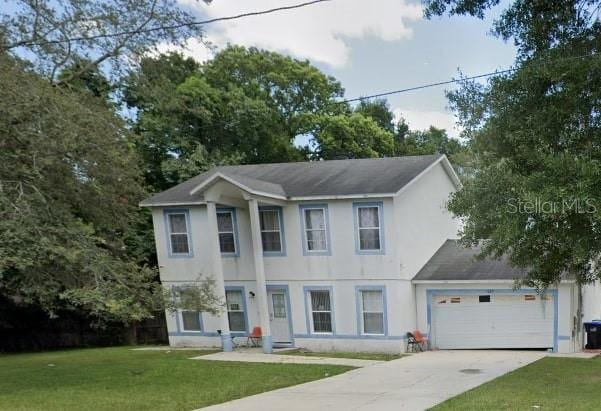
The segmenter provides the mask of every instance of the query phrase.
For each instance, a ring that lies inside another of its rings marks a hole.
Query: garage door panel
[[[552,299],[547,297],[544,301],[539,298],[535,300],[526,300],[523,295],[495,295],[490,302],[478,303],[478,296],[461,297],[459,303],[450,303],[452,297],[458,302],[457,295],[439,295],[433,300],[432,317],[432,343],[434,347],[443,349],[464,348],[545,348],[553,346],[553,320],[554,312]]]

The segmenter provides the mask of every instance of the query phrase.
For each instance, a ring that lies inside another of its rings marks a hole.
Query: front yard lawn
[[[437,411],[450,410],[560,410],[586,410],[599,409],[601,390],[601,357],[586,359],[547,357],[538,361],[457,396],[433,408]]]
[[[293,350],[281,353],[287,355],[311,356],[315,357],[338,358],[343,358],[367,360],[388,361],[400,358],[403,356],[399,354],[364,352],[316,352],[300,349],[298,350]]]
[[[318,379],[348,371],[351,367],[323,365],[273,364],[206,361],[191,360],[187,358],[210,353],[212,351],[132,351],[130,347],[112,347],[114,348],[85,349],[29,354],[0,355],[0,410],[145,410],[190,410],[258,393]]]

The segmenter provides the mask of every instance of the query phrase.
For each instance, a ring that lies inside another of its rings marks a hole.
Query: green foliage
[[[54,87],[34,74],[25,71],[21,64],[5,55],[0,55],[0,292],[19,303],[39,305],[52,315],[56,310],[64,308],[82,309],[101,319],[133,320],[147,317],[156,307],[160,294],[154,282],[156,271],[132,261],[123,240],[128,232],[139,201],[145,194],[141,187],[136,159],[129,134],[121,122],[103,102],[90,94],[68,91]]]
[[[394,116],[386,100],[380,99],[376,99],[374,100],[361,100],[358,105],[354,108],[354,112],[372,118],[377,123],[379,127],[391,133],[395,132]]]
[[[147,166],[146,179],[155,190],[165,189],[186,178],[219,164],[254,163],[301,160],[306,159],[306,151],[293,146],[296,136],[311,132],[315,128],[314,113],[340,112],[341,108],[332,104],[333,99],[342,95],[343,91],[339,83],[306,62],[262,50],[232,46],[225,49],[212,60],[201,66],[177,53],[142,59],[139,71],[130,76],[123,91],[126,104],[138,111],[136,130],[142,135],[138,145]]]
[[[543,2],[518,2],[513,3],[503,17],[503,37],[514,36],[521,51],[515,73],[495,77],[486,86],[471,82],[449,96],[452,104],[458,112],[473,150],[477,169],[461,191],[450,200],[449,209],[464,220],[463,241],[467,244],[484,243],[483,255],[508,254],[512,263],[530,271],[529,284],[543,288],[558,281],[565,272],[584,282],[600,277],[599,259],[601,247],[601,109],[601,60],[598,56],[601,45],[601,27],[581,17],[590,15],[589,2],[545,2],[547,9],[543,10]],[[450,2],[459,5],[467,2]]]
[[[212,277],[204,278],[199,278],[192,284],[188,284],[184,286],[164,288],[163,298],[165,303],[165,308],[172,313],[178,310],[187,310],[198,311],[207,313],[216,314],[225,308],[225,301],[223,301],[215,294],[215,281]]]
[[[358,113],[347,115],[323,116],[318,119],[319,127],[313,135],[318,144],[315,154],[316,158],[327,160],[334,159],[380,157],[392,155],[394,146],[393,134],[379,127],[377,123],[371,118]]]

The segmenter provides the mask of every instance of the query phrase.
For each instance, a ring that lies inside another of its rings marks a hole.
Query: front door
[[[287,298],[288,298],[286,290],[274,289],[268,291],[268,299],[271,331],[274,344],[275,343],[291,343],[291,332],[290,328],[288,307]]]

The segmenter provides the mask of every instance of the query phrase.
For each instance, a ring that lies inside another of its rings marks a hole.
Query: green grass
[[[351,367],[323,365],[271,364],[203,361],[188,360],[188,358],[209,353],[205,351],[132,351],[130,347],[87,349],[30,354],[0,355],[0,410],[96,410],[189,410],[254,394],[326,377],[348,371]]]
[[[403,357],[398,354],[379,353],[365,352],[314,352],[306,350],[299,349],[299,350],[288,351],[280,354],[289,355],[294,355],[318,357],[339,358],[357,359],[366,360],[388,361],[396,359]]]
[[[571,411],[599,409],[601,402],[601,357],[590,359],[562,358],[547,357],[538,361],[457,396],[433,408],[435,411],[452,410],[569,410]]]

